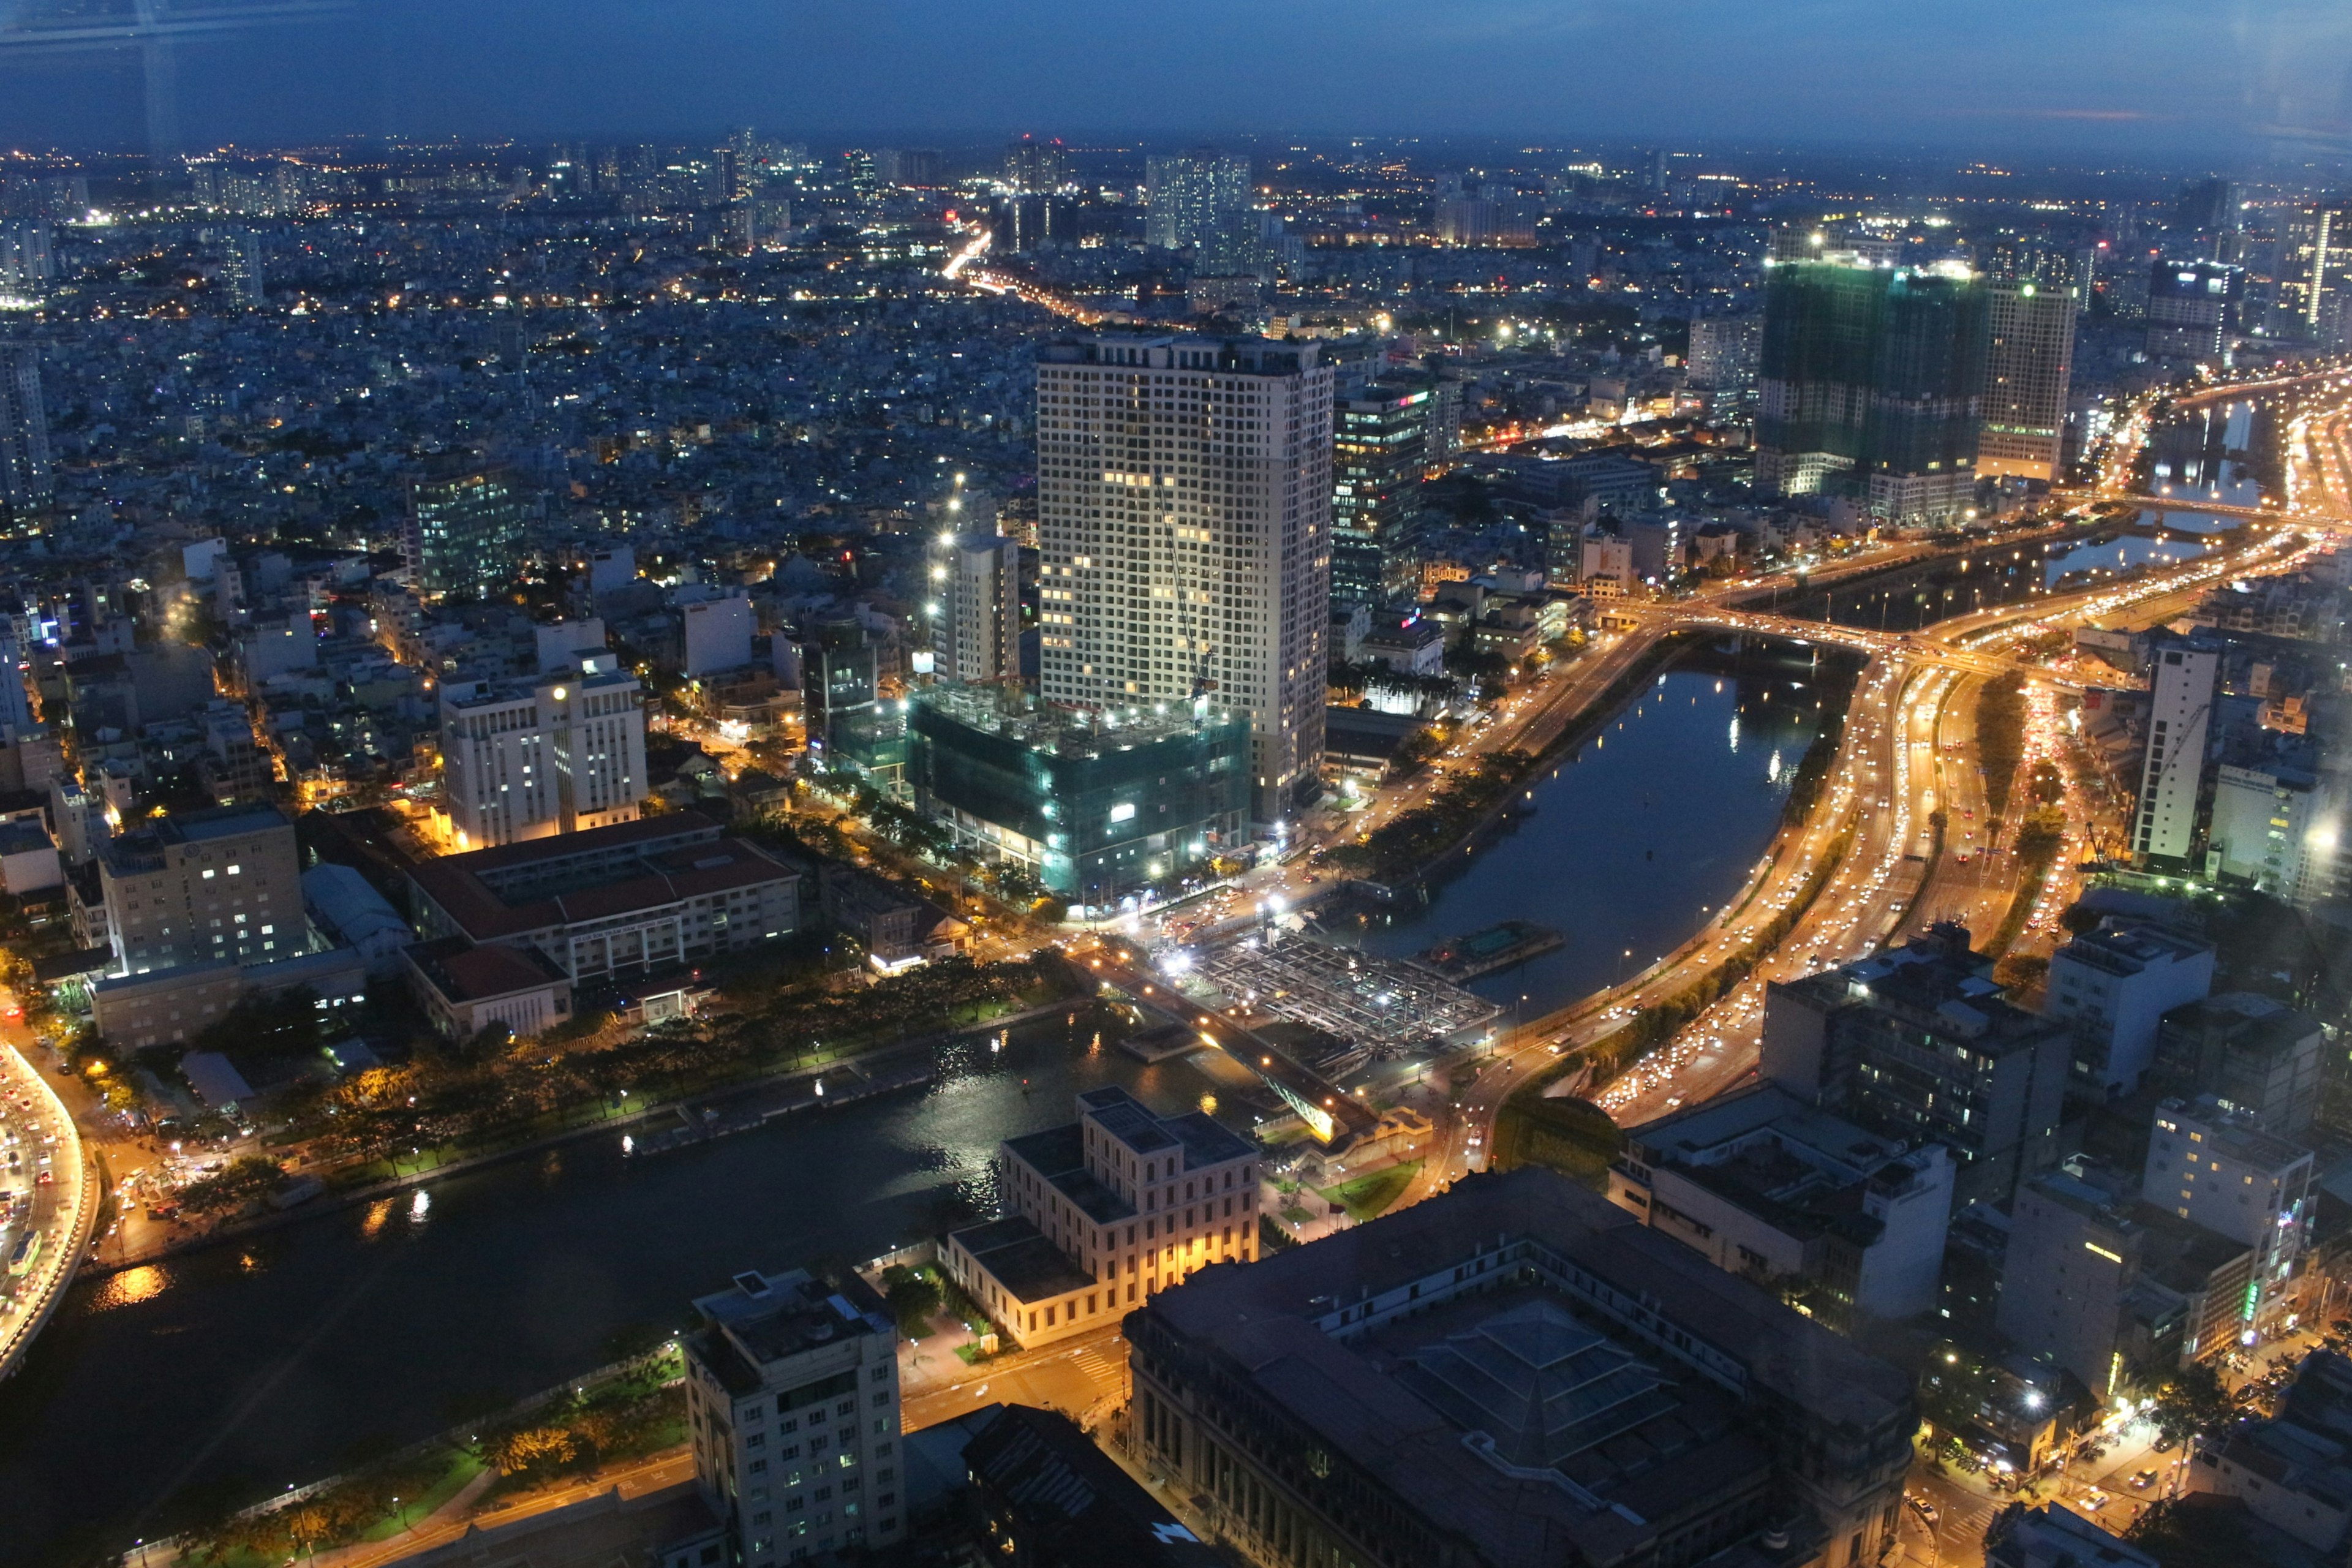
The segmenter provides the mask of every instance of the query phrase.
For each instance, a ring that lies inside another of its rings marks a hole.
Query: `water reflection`
[[[1734,674],[1684,670],[1667,674],[1600,738],[1535,785],[1532,814],[1433,893],[1427,907],[1370,909],[1334,928],[1370,952],[1394,956],[1415,954],[1449,937],[1516,918],[1560,929],[1567,946],[1471,985],[1490,999],[1543,1012],[1612,982],[1622,949],[1660,953],[1689,936],[1701,909],[1718,907],[1735,893],[1776,829],[1792,771],[1788,759],[1801,755],[1815,733],[1815,694],[1790,668],[1751,652]]]
[[[156,1263],[129,1269],[107,1278],[94,1292],[89,1303],[90,1310],[101,1312],[139,1304],[159,1296],[172,1285],[172,1276],[168,1267]]]

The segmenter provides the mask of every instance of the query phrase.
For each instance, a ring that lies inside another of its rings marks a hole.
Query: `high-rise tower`
[[[38,348],[29,344],[0,342],[0,504],[16,512],[45,504],[53,493],[53,478],[40,376]]]
[[[1985,286],[1988,329],[1977,468],[1979,474],[2049,480],[2058,479],[2080,291],[2063,258],[2044,253],[1996,267]]]
[[[1802,258],[1788,258],[1778,245],[1768,278],[1757,440],[1758,486],[1767,493],[1791,495],[1843,489],[1864,499],[1877,518],[1901,524],[1948,524],[1965,518],[1973,497],[1986,338],[1985,289],[1963,264],[1896,267],[1874,249],[1814,247]]]
[[[1248,160],[1204,149],[1183,153],[1148,158],[1146,238],[1149,245],[1171,250],[1192,247],[1201,258],[1200,270],[1216,275],[1244,271],[1238,253],[1255,238]]]
[[[1116,333],[1055,340],[1040,348],[1037,365],[1042,693],[1048,702],[1101,710],[1185,700],[1205,693],[1245,712],[1252,729],[1252,803],[1259,822],[1276,823],[1314,789],[1321,759],[1329,586],[1333,377],[1315,345],[1262,339]]]
[[[1404,534],[1419,511],[1423,467],[1427,458],[1432,393],[1425,385],[1373,383],[1341,395],[1336,408],[1331,595],[1335,604],[1386,605],[1406,591],[1412,569],[1402,548]]]

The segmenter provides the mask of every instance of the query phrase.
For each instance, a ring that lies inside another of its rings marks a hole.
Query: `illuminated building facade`
[[[1253,815],[1275,824],[1318,787],[1329,598],[1333,379],[1316,345],[1256,338],[1115,333],[1056,340],[1040,348],[1037,363],[1042,694],[1048,703],[1096,710],[1185,703],[1202,694],[1244,716],[1251,729]]]

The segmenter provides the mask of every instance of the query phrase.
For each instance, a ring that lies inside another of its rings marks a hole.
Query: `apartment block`
[[[829,1279],[796,1268],[774,1275],[751,1270],[736,1276],[730,1289],[694,1300],[698,1324],[682,1338],[690,1444],[701,1492],[730,1531],[732,1564],[756,1568],[889,1546],[905,1536],[896,1329],[882,1300],[854,1274]]]
[[[453,838],[460,850],[476,849],[632,821],[647,792],[641,684],[606,655],[588,658],[586,669],[542,675],[526,682],[456,681],[444,684],[439,700],[444,790]]]

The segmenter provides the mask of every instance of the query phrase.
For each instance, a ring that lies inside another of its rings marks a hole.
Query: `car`
[[[1938,1511],[1933,1504],[1925,1499],[1915,1495],[1906,1495],[1906,1500],[1927,1525],[1935,1525],[1938,1519]]]
[[[2137,1489],[2145,1489],[2153,1485],[2158,1477],[2158,1471],[2152,1468],[2147,1468],[2135,1473],[2130,1477],[2130,1485]]]
[[[2095,1512],[2104,1508],[2110,1500],[2104,1494],[2095,1492],[2087,1495],[2083,1499],[2079,1506],[2085,1511]]]

